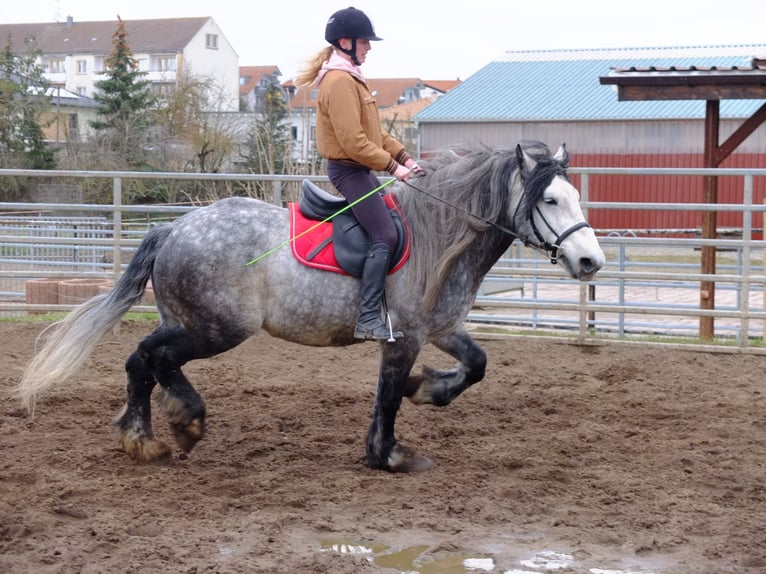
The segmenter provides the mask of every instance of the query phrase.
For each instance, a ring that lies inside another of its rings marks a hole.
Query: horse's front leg
[[[427,470],[433,465],[429,459],[398,443],[395,434],[395,423],[397,414],[401,404],[408,374],[412,367],[419,351],[420,345],[415,345],[411,340],[406,342],[402,340],[394,344],[381,344],[381,356],[379,376],[372,422],[368,430],[366,448],[368,466],[372,469],[386,470],[392,472],[419,472]]]
[[[451,334],[441,338],[434,342],[435,346],[457,359],[459,363],[455,368],[448,370],[439,370],[424,366],[421,374],[409,376],[404,394],[415,404],[432,404],[436,406],[446,406],[470,386],[478,382],[484,378],[487,360],[486,354],[483,350],[464,329],[459,329]]]

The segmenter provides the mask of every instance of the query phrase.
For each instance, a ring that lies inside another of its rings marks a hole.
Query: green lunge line
[[[280,244],[266,252],[246,263],[246,265],[249,266],[261,260],[317,228],[322,224],[330,221],[337,216],[351,208],[355,205],[392,183],[396,179],[392,178],[387,181],[358,199],[339,210],[323,220],[318,222],[314,225],[297,235]]]

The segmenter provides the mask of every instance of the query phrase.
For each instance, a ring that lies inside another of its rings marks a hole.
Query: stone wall
[[[33,279],[26,281],[25,286],[26,303],[37,305],[78,305],[98,294],[110,291],[113,287],[113,280],[105,278],[98,278],[52,277],[48,278]],[[151,283],[149,283],[139,304],[144,305],[155,305],[155,300]]]

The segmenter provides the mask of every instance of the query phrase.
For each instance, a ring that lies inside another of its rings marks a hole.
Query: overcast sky
[[[239,55],[239,65],[277,65],[283,73],[282,81],[292,78],[307,59],[326,45],[323,38],[325,22],[333,11],[352,5],[366,12],[383,42],[375,42],[362,69],[371,78],[416,77],[426,80],[466,78],[508,50],[694,46],[728,44],[766,44],[766,0],[641,0],[633,3],[616,0],[476,0],[451,2],[447,0],[400,0],[389,2],[360,0],[269,0],[244,2],[235,0],[5,0],[0,8],[0,23],[12,23],[64,21],[70,15],[77,21],[122,20],[211,16]]]

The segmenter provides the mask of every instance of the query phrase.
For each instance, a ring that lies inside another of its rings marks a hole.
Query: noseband
[[[558,251],[564,240],[579,229],[591,227],[586,221],[579,222],[571,226],[557,236],[554,243],[547,242],[540,232],[535,222],[534,212],[530,217],[531,226],[536,237],[540,243],[536,247],[543,249],[550,255],[550,260],[552,264],[556,264],[558,259]],[[535,211],[540,217],[545,225],[552,233],[557,234],[556,230],[550,224],[538,206],[535,206]],[[527,240],[524,244],[529,244]]]

